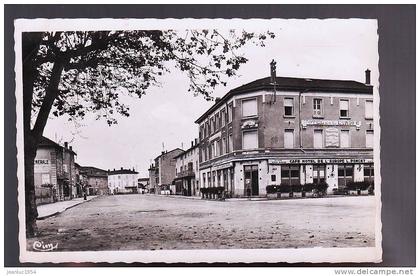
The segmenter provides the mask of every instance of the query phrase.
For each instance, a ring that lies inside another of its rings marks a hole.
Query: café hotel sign
[[[348,158],[335,158],[327,159],[329,158],[325,159],[291,159],[283,160],[273,159],[269,160],[269,164],[309,164],[307,165],[314,164],[356,164],[373,163],[373,159]]]
[[[303,128],[305,128],[308,126],[354,126],[357,128],[355,129],[360,129],[361,125],[361,121],[341,120],[302,120],[301,123]]]

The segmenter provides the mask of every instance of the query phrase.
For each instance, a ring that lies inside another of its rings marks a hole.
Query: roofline
[[[200,143],[195,144],[193,147],[191,147],[188,149],[179,154],[172,158],[175,159],[182,155],[187,153],[193,149],[194,149],[198,147]]]
[[[213,105],[204,113],[199,118],[195,120],[195,123],[198,124],[202,122],[208,115],[216,109],[221,106],[229,99],[233,96],[251,92],[259,91],[273,88],[272,84],[268,85],[264,84],[251,88],[242,88],[242,86],[261,80],[267,79],[267,77],[259,79],[238,87],[231,90],[227,93],[218,101]],[[373,86],[371,85],[364,84],[366,87],[366,89],[356,88],[345,88],[323,87],[304,88],[302,87],[281,85],[277,84],[276,87],[278,89],[282,89],[290,91],[299,91],[303,93],[309,93],[315,91],[319,91],[334,92],[339,93],[343,91],[351,91],[355,93],[366,94],[373,94]],[[326,79],[319,79],[309,78],[312,80],[328,80]],[[339,81],[353,81],[351,80],[336,80]],[[305,79],[303,78],[292,78],[293,79]]]
[[[178,149],[179,150],[183,151],[184,153],[184,150],[179,148],[174,148],[176,149],[173,149],[169,151],[165,152],[162,154],[162,153],[155,158],[156,159],[160,157],[164,154],[167,154],[172,152]]]

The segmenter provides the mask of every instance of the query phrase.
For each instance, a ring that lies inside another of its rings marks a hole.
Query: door
[[[191,190],[191,179],[188,179],[187,182],[187,196],[191,196],[192,195]]]
[[[259,181],[258,172],[258,165],[254,165],[250,166],[244,166],[244,179],[245,181],[244,186],[244,190],[245,196],[258,196],[259,194],[259,184],[258,179]]]

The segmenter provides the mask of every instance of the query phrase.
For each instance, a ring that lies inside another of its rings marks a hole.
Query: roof
[[[98,173],[103,173],[107,174],[108,172],[109,171],[105,170],[91,166],[80,166],[80,171],[83,172],[88,172],[88,173],[92,171]]]
[[[179,148],[175,148],[175,149],[169,151],[163,152],[158,156],[155,158],[155,160],[162,156],[162,155],[166,155],[174,151],[179,150],[183,152],[185,151]]]
[[[125,169],[115,170],[116,169],[108,171],[108,175],[126,174],[138,174],[138,172],[137,172],[133,169],[134,170],[129,169]]]
[[[62,146],[57,143],[46,137],[42,136],[38,144],[38,147],[53,147],[62,149],[66,149],[69,152],[74,153],[72,154],[77,155],[77,153],[72,150],[68,148],[66,148]]]
[[[186,150],[173,157],[173,159],[175,159],[189,152],[195,148],[199,146],[199,143],[194,144],[193,146]]]
[[[138,181],[149,181],[149,178],[147,177],[148,178],[144,177],[142,178],[138,178]]]
[[[303,78],[281,77],[276,77],[276,89],[291,91],[298,91],[303,93],[314,92],[327,92],[350,93],[373,94],[373,86],[352,80],[342,80],[320,79]],[[231,90],[211,107],[194,122],[199,123],[205,119],[209,114],[219,107],[231,97],[239,94],[263,90],[269,90],[274,89],[274,85],[271,82],[270,76],[265,78],[259,79]]]

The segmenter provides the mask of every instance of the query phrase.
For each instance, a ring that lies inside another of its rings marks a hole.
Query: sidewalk
[[[61,201],[53,203],[41,205],[37,207],[38,211],[38,220],[42,220],[52,216],[58,215],[66,210],[76,206],[83,203],[87,202],[98,196],[88,196],[86,201],[82,198],[77,198],[70,200],[65,201]]]

